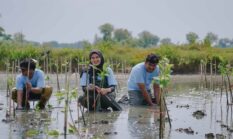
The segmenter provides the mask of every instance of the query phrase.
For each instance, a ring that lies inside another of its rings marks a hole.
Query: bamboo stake
[[[170,127],[171,128],[172,124],[171,126],[171,121],[170,117],[167,106],[166,101],[164,96],[163,95],[163,99],[165,107],[168,117],[168,119]]]
[[[224,78],[224,81],[226,92],[227,105],[229,105],[228,96],[228,92],[226,80]]]
[[[163,136],[164,129],[164,125],[163,127],[164,121],[163,115],[164,109],[164,101],[162,101],[163,97],[163,90],[161,87],[161,91],[159,99],[160,97],[160,125],[159,132],[160,130],[159,137],[161,139],[162,139],[164,135]]]
[[[25,103],[25,107],[27,107],[28,100],[29,90],[28,91],[27,87],[26,85],[26,90]],[[29,58],[28,63],[28,69],[27,78],[27,82],[29,82],[29,75],[30,71],[29,73],[30,69],[31,58]]]
[[[231,99],[231,103],[233,103],[233,98],[231,86],[230,78],[228,73],[226,74],[228,81],[228,85],[230,93]]]
[[[206,69],[207,65],[206,62],[204,66],[204,71],[205,81],[206,89],[208,85],[207,84],[207,67]]]
[[[57,60],[56,71],[57,83],[57,92],[60,92],[60,85],[58,75],[58,71],[59,73],[58,68],[58,62]]]
[[[65,65],[65,79],[66,93],[65,107],[65,111],[64,115],[65,113],[64,120],[64,135],[66,138],[67,132],[67,118],[68,112],[67,114],[68,110],[68,94],[69,90],[67,72],[67,62]]]

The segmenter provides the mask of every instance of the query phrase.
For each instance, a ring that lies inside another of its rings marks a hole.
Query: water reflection
[[[159,138],[159,131],[158,129],[159,125],[158,118],[159,120],[159,115],[158,113],[159,109],[158,108],[154,108],[136,107],[131,107],[129,108],[128,117],[128,128],[132,137],[134,138],[138,138],[149,139]]]
[[[38,134],[31,134],[31,137],[35,138],[45,138],[47,134],[49,128],[48,125],[50,124],[51,116],[49,112],[41,112],[30,111],[26,112],[17,112],[15,120],[13,122],[9,123],[9,131],[8,129],[9,136],[7,137],[17,139],[22,139],[29,138],[30,136],[28,133],[32,131],[34,131]]]

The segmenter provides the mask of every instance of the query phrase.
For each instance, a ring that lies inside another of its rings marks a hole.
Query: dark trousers
[[[94,97],[94,95],[89,95],[89,110],[91,111],[95,110],[97,111],[104,110],[110,107],[115,111],[118,111],[122,110],[121,106],[116,102],[113,95],[110,94],[112,93],[105,95],[99,95],[98,97],[97,92]],[[87,107],[88,102],[88,98],[86,94],[84,95],[79,97],[79,102],[83,107],[87,108],[88,106]],[[91,94],[91,93],[93,94],[93,92],[89,93]],[[99,98],[99,102],[98,104],[98,100]]]

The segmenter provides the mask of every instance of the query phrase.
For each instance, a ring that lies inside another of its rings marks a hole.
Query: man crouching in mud
[[[44,109],[47,101],[48,101],[52,93],[52,87],[46,86],[45,87],[45,82],[44,73],[42,70],[38,69],[36,69],[36,60],[32,59],[24,59],[20,64],[21,74],[17,76],[16,81],[16,87],[12,92],[12,98],[16,103],[17,101],[17,108],[15,108],[19,110],[26,109],[30,109],[30,106],[29,101],[32,100],[39,100],[38,104],[37,105],[40,109]]]
[[[132,105],[145,105],[154,106],[155,104],[156,103],[152,101],[152,96],[150,86],[151,82],[152,84],[153,77],[158,77],[159,75],[159,68],[157,64],[159,63],[159,56],[158,56],[154,54],[149,54],[146,58],[145,62],[142,62],[138,64],[133,67],[128,80],[128,86],[129,104]],[[153,82],[153,88],[154,94],[156,101],[157,105],[159,103],[159,99],[160,89],[159,84],[155,82],[154,84]]]

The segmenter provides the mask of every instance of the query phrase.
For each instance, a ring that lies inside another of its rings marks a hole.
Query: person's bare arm
[[[22,103],[23,95],[23,91],[21,90],[17,90],[17,106],[18,108],[22,108]]]
[[[149,95],[146,89],[145,84],[141,83],[138,83],[138,86],[141,91],[144,98],[151,107],[152,105],[153,107],[154,103],[152,103],[151,97]]]
[[[159,104],[160,102],[160,88],[158,84],[153,84],[154,94],[154,95],[156,99],[156,103]]]

